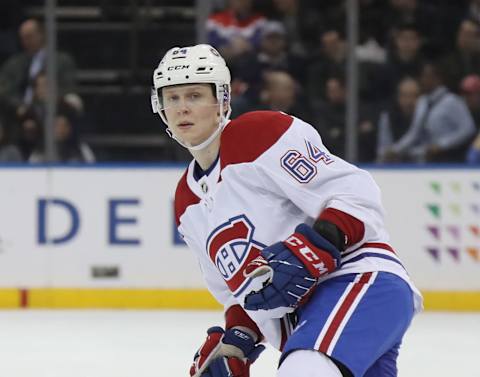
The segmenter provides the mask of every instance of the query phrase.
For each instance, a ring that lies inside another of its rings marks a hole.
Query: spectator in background
[[[320,48],[307,70],[307,90],[309,98],[314,101],[324,100],[326,96],[325,90],[327,78],[335,76],[344,76],[347,52],[346,47],[346,43],[342,35],[338,30],[331,29],[320,33]]]
[[[389,49],[386,63],[380,71],[381,81],[385,86],[384,91],[385,95],[390,97],[394,94],[399,82],[406,76],[414,77],[418,77],[424,60],[421,50],[422,42],[422,38],[416,25],[412,23],[402,23],[395,27],[392,34],[392,48]]]
[[[436,51],[442,47],[449,35],[443,33],[445,27],[442,23],[443,18],[438,6],[432,6],[424,1],[414,0],[390,0],[388,9],[378,22],[383,22],[383,30],[388,31],[392,25],[408,24],[411,23],[416,24],[419,32],[424,38],[424,42],[425,46],[428,51]]]
[[[305,101],[300,101],[300,96],[298,83],[295,80],[288,72],[280,71],[272,71],[265,74],[263,89],[262,88],[260,95],[260,108],[263,110],[281,111],[308,121],[310,118],[310,113]]]
[[[417,100],[420,94],[420,87],[418,82],[412,77],[407,77],[399,82],[395,98],[386,110],[382,111],[379,117],[377,139],[377,161],[381,162],[385,162],[385,152],[407,132],[412,122]]]
[[[33,81],[33,95],[31,103],[29,105],[23,104],[17,108],[17,115],[20,116],[28,112],[33,112],[37,119],[45,119],[46,111],[46,105],[48,94],[48,83],[46,75],[44,72],[40,72]],[[83,101],[76,93],[69,93],[59,97],[57,106],[59,107],[63,106],[68,107],[80,118],[83,114]]]
[[[475,130],[474,121],[467,107],[460,97],[450,92],[444,85],[444,75],[441,70],[441,65],[437,62],[428,62],[423,65],[420,78],[420,82],[423,94],[419,99],[416,106],[413,121],[407,133],[385,153],[386,161],[400,161],[405,160],[419,162],[457,162],[464,161],[467,147]]]
[[[32,103],[28,106],[23,105],[19,107],[17,112],[18,134],[18,145],[25,161],[34,162],[43,162],[44,158],[44,133],[43,123],[45,119],[47,91],[47,80],[44,73],[40,73],[35,79]],[[85,144],[78,142],[80,122],[83,114],[83,104],[80,98],[76,94],[70,93],[60,98],[57,105],[57,110],[58,114],[55,121],[55,127],[58,134],[57,148],[59,153],[59,158],[58,162],[68,162],[75,161],[94,162],[93,154]],[[75,151],[74,145],[79,143],[80,158],[70,151]],[[64,136],[68,134],[68,139]],[[69,127],[72,132],[68,131]]]
[[[460,91],[474,119],[476,127],[476,137],[470,147],[466,156],[467,162],[472,163],[480,164],[480,75],[469,75],[463,79],[460,85]]]
[[[326,95],[325,91],[326,85],[326,80],[330,77],[345,77],[347,49],[346,48],[347,44],[342,33],[334,29],[329,29],[320,33],[320,47],[306,69],[306,85],[308,96],[311,101],[321,101],[326,99]],[[366,101],[374,101],[385,97],[385,91],[381,92],[381,83],[378,77],[378,65],[367,62],[359,62],[359,92],[361,97]]]
[[[317,101],[313,107],[315,112],[314,114],[315,120],[313,123],[321,135],[324,143],[329,150],[335,150],[337,155],[342,158],[345,158],[345,115],[346,91],[343,79],[336,77],[331,77],[325,82],[326,90],[326,101]]]
[[[245,95],[252,101],[256,101],[266,72],[273,71],[287,71],[297,82],[304,83],[305,62],[304,59],[289,53],[286,31],[282,23],[275,21],[268,21],[262,31],[259,50],[238,59],[237,64],[234,64],[233,71],[234,77],[246,84],[246,91]]]
[[[0,69],[0,101],[4,107],[10,122],[15,118],[20,107],[23,105],[29,106],[33,100],[33,84],[36,77],[40,72],[45,71],[46,52],[45,43],[45,35],[43,27],[39,21],[32,19],[28,19],[21,24],[19,30],[20,41],[23,47],[23,51],[9,58]],[[57,75],[59,94],[62,95],[67,92],[71,92],[74,86],[75,78],[75,65],[73,59],[67,53],[57,52]]]
[[[19,125],[17,146],[20,150],[22,157],[23,161],[28,161],[32,153],[38,146],[42,142],[43,136],[43,119],[38,119],[33,111],[30,110],[20,115],[18,121]]]
[[[460,81],[466,76],[470,74],[480,74],[480,26],[471,20],[464,20],[459,26],[456,41],[455,48],[445,59],[445,70],[448,75],[447,78],[447,83],[450,89],[454,91],[457,91]]]
[[[265,110],[282,111],[289,114],[306,120],[310,119],[310,109],[306,101],[302,100],[302,95],[298,82],[287,72],[279,70],[265,71],[264,73],[258,95],[255,99],[250,99],[246,97],[242,97],[231,101],[237,107],[232,109],[231,118],[235,118],[240,115],[246,112],[258,110]]]
[[[314,111],[314,119],[313,123],[321,134],[325,145],[331,150],[335,150],[338,157],[345,158],[346,151],[345,148],[346,140],[345,133],[346,123],[345,119],[346,109],[346,89],[344,80],[342,76],[332,76],[327,79],[326,84],[326,101],[316,101],[313,107]],[[358,153],[358,158],[359,162],[372,162],[375,157],[375,146],[376,142],[375,133],[375,128],[367,111],[367,107],[361,105],[360,109],[358,129],[358,142],[359,148]]]
[[[39,21],[32,19],[28,19],[21,24],[19,28],[19,35],[23,51],[9,58],[4,64],[0,70],[0,101],[4,101],[9,107],[15,111],[23,104],[30,105],[33,99],[33,81],[40,72],[45,71],[46,57],[45,33],[42,25]],[[57,70],[58,86],[60,95],[73,91],[74,86],[75,76],[75,65],[73,59],[66,53],[58,52],[57,57]]]
[[[231,62],[240,56],[253,51],[258,47],[262,30],[266,19],[263,15],[254,11],[252,0],[229,0],[227,9],[221,12],[215,13],[209,16],[206,27],[208,34],[208,43],[217,48],[225,59]]]
[[[0,163],[7,162],[22,162],[22,157],[21,152],[17,146],[11,143],[9,132],[8,128],[4,124],[0,119]]]
[[[54,122],[54,131],[57,153],[57,161],[64,163],[80,162],[91,163],[95,162],[94,154],[88,145],[80,140],[76,123],[77,117],[76,113],[69,107],[58,108],[58,112]],[[29,157],[28,161],[32,163],[39,163],[46,162],[44,144],[38,142],[35,148]]]

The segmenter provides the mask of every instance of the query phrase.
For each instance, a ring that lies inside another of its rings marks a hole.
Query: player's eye
[[[178,102],[179,98],[179,96],[177,95],[171,95],[166,97],[166,102],[169,103],[174,103]]]
[[[196,100],[200,99],[201,95],[200,93],[196,92],[192,93],[189,96],[191,100]]]

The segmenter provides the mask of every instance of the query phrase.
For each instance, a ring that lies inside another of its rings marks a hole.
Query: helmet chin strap
[[[222,121],[221,121],[216,129],[206,140],[199,144],[193,146],[183,142],[173,134],[169,128],[165,129],[170,136],[172,138],[182,146],[187,149],[196,151],[204,149],[210,145],[213,141],[221,132],[224,128],[227,123],[226,119],[222,117]]]
[[[206,140],[201,143],[197,145],[189,145],[185,143],[175,136],[171,130],[167,126],[166,131],[169,136],[178,142],[181,146],[190,150],[197,151],[204,149],[210,145],[213,141],[223,130],[228,122],[231,111],[230,107],[226,115],[223,111],[223,101],[220,104],[220,113],[225,115],[222,115],[219,123],[216,129]]]

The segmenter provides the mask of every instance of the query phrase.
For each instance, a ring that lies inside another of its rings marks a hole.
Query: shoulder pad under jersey
[[[228,165],[242,163],[251,162],[255,160],[272,146],[289,128],[293,121],[293,117],[282,112],[270,111],[255,111],[246,113],[231,121],[224,130],[221,135],[220,158],[222,169]]]

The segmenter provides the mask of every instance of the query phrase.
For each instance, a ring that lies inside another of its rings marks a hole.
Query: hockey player
[[[188,246],[196,255],[209,290],[225,308],[225,322],[222,327],[210,327],[206,340],[195,355],[190,374],[196,377],[249,377],[249,366],[261,352],[265,341],[282,351],[277,377],[306,376],[330,377],[351,376],[397,376],[396,361],[402,338],[414,314],[421,306],[421,296],[413,285],[394,250],[388,243],[388,235],[385,229],[379,189],[369,174],[330,153],[313,127],[300,119],[280,112],[262,111],[250,112],[230,121],[230,74],[224,60],[214,48],[207,44],[181,48],[175,47],[167,52],[153,74],[152,106],[166,124],[168,134],[191,152],[193,159],[177,186],[175,197],[175,211],[178,228]]]

